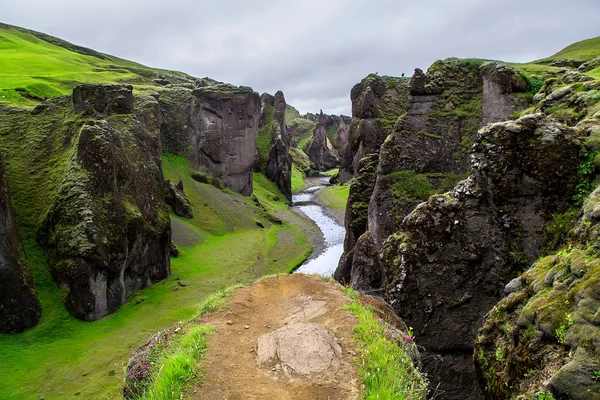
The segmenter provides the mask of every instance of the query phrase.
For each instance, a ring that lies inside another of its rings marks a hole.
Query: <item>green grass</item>
[[[0,103],[8,103],[24,106],[32,106],[47,98],[70,93],[74,86],[82,82],[97,83],[128,83],[136,85],[137,89],[143,90],[152,84],[152,80],[157,74],[185,76],[181,73],[148,68],[136,63],[109,56],[104,59],[74,52],[41,39],[32,34],[4,25],[0,25],[0,91]]]
[[[598,57],[600,57],[600,36],[588,39],[577,42],[570,45],[551,56],[537,61],[535,62],[540,62],[556,60],[569,60],[588,61]]]
[[[362,398],[366,400],[385,399],[425,399],[427,392],[427,382],[423,375],[415,368],[408,354],[408,346],[415,346],[409,342],[410,333],[397,330],[387,322],[377,318],[371,309],[361,303],[356,292],[347,287],[344,291],[351,297],[352,303],[345,307],[352,312],[358,321],[358,325],[353,328],[354,337],[359,347],[361,358],[359,362],[363,389]]]
[[[297,192],[302,190],[308,187],[308,186],[304,180],[305,175],[304,174],[295,164],[292,169],[292,175],[291,182],[292,192]]]
[[[345,209],[349,195],[350,185],[335,185],[333,186],[329,186],[319,191],[317,195],[319,199],[324,206],[329,207],[335,209]]]
[[[328,170],[330,171],[321,172],[321,175],[332,177],[338,174],[339,170],[337,167],[336,169]]]

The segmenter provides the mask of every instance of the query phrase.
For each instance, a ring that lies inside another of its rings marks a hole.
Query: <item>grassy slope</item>
[[[350,185],[335,185],[333,186],[329,186],[323,189],[318,192],[318,197],[322,204],[328,207],[336,209],[345,209],[349,194]]]
[[[0,374],[4,377],[0,382],[0,399],[19,399],[43,396],[47,399],[75,396],[77,392],[84,398],[113,399],[119,395],[123,378],[123,369],[131,352],[153,333],[194,315],[198,303],[211,293],[230,285],[238,283],[248,284],[264,274],[288,271],[302,261],[310,252],[310,247],[302,233],[292,225],[269,224],[265,213],[259,210],[250,199],[230,192],[225,193],[209,185],[198,183],[189,178],[189,165],[185,159],[166,155],[163,159],[166,179],[175,180],[182,179],[195,211],[194,220],[178,220],[197,233],[200,240],[196,245],[180,248],[180,257],[172,260],[172,277],[133,296],[114,314],[94,323],[82,322],[70,316],[61,304],[58,289],[46,271],[44,254],[26,232],[26,248],[31,263],[36,263],[36,279],[44,309],[42,320],[36,328],[19,335],[0,335]],[[255,175],[255,194],[270,214],[289,215],[285,203],[274,201],[275,196],[284,199],[274,186],[260,175]],[[202,193],[229,200],[208,204],[201,196]],[[173,292],[173,287],[178,287],[177,277],[189,281],[190,285]],[[266,228],[260,230],[255,223],[256,219],[262,221]],[[17,206],[18,213],[24,210]]]
[[[537,61],[535,62],[540,62],[556,60],[567,60],[588,61],[598,57],[600,57],[600,36],[588,39],[577,42],[570,45],[551,56]]]
[[[80,54],[50,43],[33,35],[5,25],[0,25],[0,90],[0,103],[8,103],[25,106],[31,106],[46,98],[69,93],[73,87],[82,82],[101,83],[128,83],[136,85],[136,90],[150,87],[152,79],[159,73],[171,76],[185,76],[185,74],[149,68],[136,63],[105,55],[105,59],[89,55]]]

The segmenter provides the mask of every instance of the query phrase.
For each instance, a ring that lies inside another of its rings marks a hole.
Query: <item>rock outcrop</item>
[[[373,142],[363,141],[354,157],[362,157],[366,150],[370,153],[380,152],[377,170],[370,191],[363,191],[362,199],[367,198],[368,208],[361,206],[362,214],[347,212],[350,217],[368,221],[367,228],[371,235],[369,241],[378,251],[386,239],[397,231],[401,221],[418,204],[433,194],[449,190],[461,179],[465,178],[468,170],[468,153],[473,142],[478,128],[485,122],[496,122],[505,118],[516,109],[524,108],[526,101],[523,94],[529,84],[514,68],[498,63],[486,63],[479,61],[449,59],[434,63],[426,74],[417,68],[411,80],[392,81],[396,88],[401,84],[406,85],[405,91],[392,97],[384,91],[383,80],[378,77],[369,77],[353,89],[353,113],[360,126],[372,125],[374,116],[379,133],[387,123],[389,136],[384,141],[380,139]],[[344,169],[343,159],[341,177],[346,180],[353,167]],[[350,275],[352,268],[347,262],[347,258],[342,257],[340,269],[343,261]],[[350,197],[347,210],[358,208]],[[405,101],[400,95],[408,96]],[[345,253],[352,249],[348,246]]]
[[[31,274],[27,267],[14,214],[12,208],[11,199],[5,173],[5,165],[0,154],[0,333],[19,333],[36,325],[41,315],[41,308]]]
[[[184,192],[183,186],[183,182],[180,180],[177,185],[167,181],[168,189],[168,194],[165,199],[166,203],[172,207],[174,213],[180,217],[189,218],[193,218],[193,210],[191,205]]]
[[[328,138],[327,135],[326,119],[322,111],[321,111],[317,120],[317,123],[314,129],[313,134],[312,143],[307,154],[311,162],[311,168],[318,170],[327,170],[335,168],[339,165],[339,158],[336,153],[336,152]]]
[[[252,169],[255,153],[260,113],[260,97],[248,87],[237,87],[205,79],[194,89],[179,87],[160,90],[158,94],[158,106],[161,113],[161,140],[164,151],[188,157],[195,169],[202,170],[221,179],[226,187],[244,195],[250,195],[252,191]]]
[[[348,143],[344,149],[340,162],[340,181],[344,183],[349,181],[358,170],[358,165],[361,159],[369,154],[378,153],[381,145],[387,136],[392,133],[393,126],[398,118],[406,112],[408,97],[408,89],[409,79],[374,75],[370,75],[353,87],[351,92],[352,110],[352,119],[349,134]]]
[[[476,399],[477,395],[472,357],[475,334],[485,315],[501,297],[505,286],[527,265],[538,257],[547,236],[545,228],[557,213],[564,212],[570,205],[573,192],[579,180],[580,140],[576,132],[540,114],[524,116],[515,122],[493,124],[480,130],[470,157],[471,164],[470,177],[457,185],[451,193],[432,196],[404,218],[400,230],[382,244],[381,261],[384,278],[385,296],[406,323],[414,327],[418,343],[426,349],[423,361],[434,387],[439,383],[444,399]]]
[[[575,125],[585,138],[582,160],[579,167],[580,179],[573,198],[575,204],[564,213],[557,213],[546,230],[552,238],[543,257],[539,259],[525,272],[508,283],[504,289],[505,296],[486,316],[475,342],[474,360],[480,394],[487,399],[520,398],[525,399],[550,398],[576,400],[583,399],[600,399],[599,373],[600,369],[600,322],[599,311],[600,264],[598,260],[599,205],[600,196],[597,155],[600,150],[600,114],[597,106],[600,100],[596,94],[599,87],[598,80],[590,80],[588,76],[575,82],[571,79],[580,79],[569,70],[562,75],[546,81],[536,98],[539,108],[566,124]],[[597,188],[587,197],[588,190]]]
[[[270,145],[265,173],[268,179],[276,183],[284,196],[291,200],[291,181],[292,159],[289,153],[289,149],[291,145],[291,138],[290,134],[287,130],[285,122],[286,104],[284,96],[282,92],[278,91],[274,97],[266,94],[261,97],[262,108],[261,125],[261,134],[267,135]]]
[[[81,85],[73,91],[73,112],[81,111],[83,119],[75,126],[72,155],[65,165],[62,181],[58,183],[57,195],[51,203],[38,231],[38,239],[48,251],[52,275],[65,294],[65,305],[71,314],[85,320],[96,320],[115,311],[125,300],[127,296],[168,276],[170,272],[169,256],[171,244],[171,231],[164,195],[165,183],[162,176],[160,159],[158,102],[150,97],[136,100],[135,109],[131,100],[131,87],[114,85]],[[127,107],[123,107],[123,99],[127,99]]]

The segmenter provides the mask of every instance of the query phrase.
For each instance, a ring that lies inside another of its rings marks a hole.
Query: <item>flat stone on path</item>
[[[324,325],[316,323],[296,323],[298,324],[287,325],[273,332],[264,335],[259,338],[256,347],[257,361],[265,367],[272,367],[278,364],[286,374],[308,376],[325,371],[340,359],[342,355],[342,350],[331,330]]]

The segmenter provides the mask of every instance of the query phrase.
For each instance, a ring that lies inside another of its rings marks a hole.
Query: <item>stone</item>
[[[295,377],[306,378],[323,372],[338,364],[342,356],[342,350],[331,330],[322,324],[312,323],[297,323],[287,325],[260,337],[257,342],[255,351],[257,362],[267,368],[279,368],[289,377]]]
[[[506,285],[504,289],[504,293],[509,294],[515,292],[521,288],[522,287],[522,283],[520,277],[518,277],[513,279]]]
[[[133,87],[130,85],[123,85],[117,84],[113,85],[101,84],[83,84],[75,87],[72,94],[73,103],[75,112],[90,116],[97,115],[104,117],[114,114],[129,114],[133,112],[134,104],[134,99],[132,91]]]
[[[178,281],[178,284],[183,287],[188,286],[190,284],[189,281],[185,280],[182,280]]]
[[[165,199],[167,204],[171,206],[176,215],[189,219],[193,218],[193,210],[191,205],[184,192],[183,187],[183,183],[181,179],[177,185],[172,184],[171,182],[167,181],[169,192]]]

